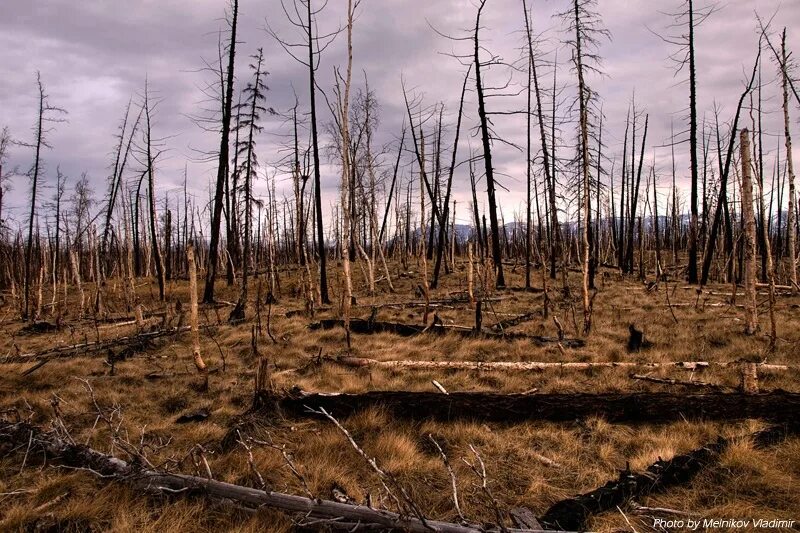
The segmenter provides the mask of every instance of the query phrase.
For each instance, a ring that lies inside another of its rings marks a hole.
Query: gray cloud
[[[193,148],[214,150],[218,141],[214,134],[200,131],[188,117],[196,112],[203,98],[200,88],[210,80],[200,71],[203,57],[213,60],[227,2],[216,0],[176,0],[131,2],[50,0],[7,0],[0,9],[0,58],[6,74],[0,78],[0,126],[8,124],[16,138],[29,141],[36,111],[35,72],[40,70],[52,103],[69,110],[68,123],[59,125],[50,137],[54,150],[46,152],[46,182],[53,183],[56,165],[74,179],[86,170],[99,197],[104,193],[114,135],[128,99],[141,90],[146,75],[160,102],[154,134],[166,138],[167,155],[158,166],[159,196],[179,186],[187,159],[191,189],[198,199],[207,199],[207,187],[215,165],[193,161]],[[446,53],[469,53],[469,43],[453,43],[436,34],[428,24],[447,34],[458,35],[474,25],[475,4],[469,0],[363,0],[355,29],[354,80],[361,86],[365,70],[381,104],[382,122],[377,144],[388,144],[398,137],[405,113],[402,102],[401,79],[428,104],[442,101],[453,123],[464,67]],[[649,146],[666,143],[672,121],[677,132],[684,129],[688,92],[683,73],[676,75],[667,57],[675,50],[650,31],[665,32],[671,19],[658,10],[676,11],[680,2],[599,0],[598,8],[613,39],[600,45],[605,75],[590,80],[602,101],[608,158],[621,154],[625,115],[634,89],[638,108],[650,113]],[[800,50],[800,37],[791,30],[800,26],[800,6],[775,0],[729,0],[697,32],[699,106],[709,120],[715,100],[722,108],[721,120],[728,121],[741,91],[743,77],[754,61],[758,37],[753,9],[767,16],[780,9],[774,25],[789,27],[789,48]],[[248,55],[263,46],[269,75],[269,105],[283,111],[292,107],[296,90],[302,110],[307,109],[307,73],[263,31],[267,21],[283,38],[296,39],[295,30],[285,21],[278,0],[261,1],[241,0],[238,82],[241,87],[247,80]],[[487,47],[510,63],[519,58],[523,24],[520,0],[489,0],[482,33]],[[552,14],[569,6],[564,0],[532,0],[535,31],[542,34],[541,50],[549,59],[557,49],[562,97],[570,101],[575,91],[568,67],[569,51],[563,47],[563,23]],[[499,194],[507,222],[524,202],[524,153],[496,142],[495,164],[508,191]],[[778,87],[773,83],[764,87],[768,142],[771,154],[782,130]],[[289,133],[285,123],[271,118],[258,144],[261,162],[277,160],[281,134]],[[342,36],[326,53],[317,78],[322,88],[332,87],[334,66],[346,62]],[[524,116],[494,116],[497,133],[521,146],[524,142]],[[477,116],[474,95],[469,93],[461,153],[466,158],[469,143],[477,149],[480,140],[472,138]],[[324,205],[334,204],[339,179],[334,163],[324,167]],[[336,28],[344,17],[344,3],[331,0],[321,30]],[[461,207],[469,200],[468,176],[463,166],[456,175],[455,196]],[[522,109],[525,95],[491,100],[490,110]],[[9,203],[22,207],[28,194],[27,180],[17,177]],[[30,149],[14,148],[10,163],[26,170],[33,156]],[[677,148],[680,183],[688,172],[687,148]],[[508,69],[494,68],[488,75],[487,84],[501,84],[508,78]],[[658,169],[666,173],[669,151],[657,148]],[[764,83],[775,80],[775,65],[764,61]],[[564,125],[563,142],[575,139],[570,125]],[[26,220],[22,208],[12,214],[17,222]],[[459,209],[459,220],[469,221],[466,210]],[[512,82],[522,84],[524,76],[517,72]],[[331,119],[322,103],[322,121]],[[278,176],[278,188],[286,187],[284,176]],[[572,148],[564,148],[560,156],[570,157]]]

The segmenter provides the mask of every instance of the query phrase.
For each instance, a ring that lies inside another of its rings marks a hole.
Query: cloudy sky
[[[210,80],[202,65],[216,57],[218,31],[225,28],[226,0],[4,0],[0,6],[0,127],[8,125],[14,138],[31,143],[37,103],[36,74],[39,70],[52,104],[68,110],[67,122],[58,125],[48,138],[53,149],[45,152],[45,185],[54,183],[57,165],[73,182],[85,171],[99,199],[105,194],[115,135],[128,100],[140,93],[146,76],[159,102],[153,135],[164,139],[166,153],[158,165],[157,184],[159,198],[169,194],[176,203],[187,165],[190,190],[203,207],[216,166],[198,160],[197,150],[215,150],[219,136],[201,130],[191,119],[204,106],[202,89]],[[428,106],[443,101],[450,126],[445,141],[450,146],[464,67],[449,54],[469,52],[469,43],[451,42],[434,31],[457,36],[475,24],[476,0],[362,0],[354,29],[354,80],[362,87],[365,72],[379,101],[381,122],[376,144],[388,147],[382,161],[391,166],[404,117],[401,81]],[[677,132],[685,129],[688,89],[684,72],[677,73],[669,57],[677,49],[657,36],[676,34],[669,12],[680,11],[681,0],[598,0],[597,9],[612,38],[599,41],[603,75],[589,76],[605,114],[603,136],[608,167],[621,155],[625,116],[634,92],[637,108],[650,114],[647,163],[654,157],[666,199],[670,164],[668,144],[672,122]],[[789,49],[800,50],[800,3],[786,0],[729,0],[716,3],[717,10],[697,31],[699,112],[711,121],[715,102],[720,107],[720,120],[728,123],[757,53],[758,34],[754,11],[769,19],[775,13],[774,28],[788,27]],[[304,111],[308,106],[307,73],[265,31],[267,24],[287,40],[298,40],[295,30],[286,20],[278,0],[240,0],[240,37],[237,79],[240,88],[248,78],[248,56],[262,46],[269,75],[268,105],[283,113],[293,105],[295,91]],[[565,113],[576,91],[566,63],[570,56],[563,21],[553,14],[570,6],[566,0],[529,0],[543,61],[550,63],[558,55],[558,82]],[[519,61],[523,24],[521,0],[487,0],[482,33],[485,47],[508,63]],[[524,207],[525,153],[498,142],[494,162],[504,190],[499,193],[507,221]],[[767,54],[762,68],[765,141],[768,169],[782,140],[782,122],[775,64]],[[289,125],[270,117],[258,142],[261,162],[276,161]],[[333,85],[333,67],[345,64],[345,39],[342,35],[324,54],[317,81],[325,91]],[[9,199],[12,228],[27,219],[22,207],[30,191],[26,176],[15,177]],[[524,147],[524,117],[498,114],[493,120],[501,137]],[[460,154],[481,146],[475,130],[477,115],[474,94],[468,94]],[[517,93],[526,76],[499,65],[488,74],[487,85],[513,84],[504,92]],[[320,32],[334,29],[344,21],[345,0],[331,0],[320,21]],[[336,201],[339,177],[332,161],[322,168],[325,210]],[[13,147],[7,168],[29,169],[33,155],[31,148]],[[489,111],[523,109],[525,95],[490,99]],[[468,175],[463,165],[455,176],[455,198],[463,207],[469,199]],[[679,183],[685,185],[688,172],[688,146],[678,146],[677,150]],[[794,105],[792,122],[800,139],[800,109]],[[564,144],[574,140],[572,125],[562,126]],[[285,174],[276,173],[278,191],[289,190]],[[320,107],[321,123],[331,121],[324,103]],[[43,191],[41,206],[53,196],[52,187]],[[458,220],[468,223],[469,215],[459,207]],[[542,74],[552,84],[552,69],[544,66]],[[570,158],[573,149],[565,146],[560,156]],[[405,153],[403,161],[410,164],[412,153]]]

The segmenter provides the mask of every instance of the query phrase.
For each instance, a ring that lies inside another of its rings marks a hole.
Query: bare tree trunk
[[[156,265],[156,271],[159,289],[159,297],[160,301],[165,301],[165,277],[164,266],[157,233],[156,216],[155,184],[154,177],[154,156],[152,152],[151,121],[151,109],[149,103],[149,90],[146,82],[145,87],[144,103],[146,123],[145,142],[148,185],[149,203],[149,216],[151,244]]]
[[[495,195],[495,184],[492,160],[490,134],[485,106],[484,90],[481,75],[481,64],[479,55],[480,49],[479,34],[481,13],[487,0],[481,0],[476,19],[474,38],[474,55],[476,86],[478,102],[478,112],[480,121],[488,199],[492,241],[492,256],[496,273],[496,286],[500,288],[505,286],[505,280],[503,272],[502,257],[500,245],[497,206]]]
[[[214,301],[214,285],[217,271],[219,251],[219,241],[224,191],[224,187],[227,180],[228,172],[230,123],[231,121],[234,78],[238,9],[238,0],[233,0],[233,7],[231,23],[231,35],[229,43],[228,66],[225,87],[221,137],[218,164],[216,186],[213,204],[210,241],[206,269],[206,276],[203,301],[210,304]]]
[[[314,186],[316,217],[317,242],[319,261],[320,282],[319,287],[322,304],[330,304],[326,267],[327,261],[322,214],[320,163],[318,140],[316,105],[316,93],[315,74],[316,68],[314,46],[315,40],[313,32],[311,0],[306,0],[307,12],[307,31],[309,60],[308,64],[309,72],[310,101],[312,144],[312,149],[314,169]]]
[[[37,191],[41,168],[41,149],[49,147],[45,138],[45,122],[52,120],[47,118],[46,113],[56,111],[64,112],[49,105],[40,74],[37,71],[38,105],[37,123],[34,129],[36,137],[35,144],[35,156],[34,163],[31,173],[31,197],[28,227],[28,233],[25,251],[24,274],[24,307],[23,318],[28,320],[30,312],[30,287],[31,283],[32,253]]]
[[[79,311],[78,316],[82,318],[85,305],[85,297],[82,284],[80,270],[79,261],[76,250],[70,250],[70,263],[74,281],[77,287],[80,296],[79,305]]]
[[[193,354],[194,363],[199,373],[203,376],[206,389],[208,385],[208,369],[201,356],[200,345],[198,311],[197,276],[196,271],[194,245],[190,243],[186,250],[189,278],[190,306],[190,325],[192,338]]]
[[[694,17],[693,0],[688,0],[688,50],[690,97],[690,145],[691,185],[690,208],[689,241],[689,249],[688,282],[694,284],[698,283],[698,270],[697,266],[698,258],[698,173],[697,146],[697,120],[696,87],[696,74],[694,40]]]
[[[455,138],[453,146],[451,164],[449,170],[448,178],[443,206],[443,211],[442,220],[439,224],[439,230],[433,279],[431,284],[431,288],[436,288],[438,284],[439,275],[445,243],[445,236],[447,223],[449,219],[449,206],[453,177],[456,165],[458,144],[463,112],[464,95],[465,95],[470,68],[468,71],[463,82],[456,128]]]
[[[626,272],[632,275],[634,264],[634,227],[636,223],[636,210],[638,203],[644,155],[644,151],[646,143],[649,119],[649,113],[646,117],[639,161],[635,177],[633,174],[633,166],[631,169],[631,190],[630,217],[628,227],[628,237],[626,263]],[[634,133],[635,131],[635,107],[634,109]],[[635,142],[631,152],[635,154]],[[643,235],[640,234],[640,240]]]
[[[792,142],[790,131],[788,92],[788,80],[786,44],[786,29],[784,28],[782,35],[781,47],[782,61],[781,69],[782,77],[783,109],[787,168],[789,185],[787,222],[788,228],[788,248],[790,275],[793,295],[796,295],[799,290],[797,272],[796,237],[797,232],[796,225],[796,212],[797,206],[796,201],[795,178],[793,165]]]
[[[343,98],[340,102],[340,115],[342,168],[341,191],[342,224],[343,228],[341,238],[343,266],[345,281],[345,286],[342,309],[347,344],[350,348],[350,335],[349,324],[352,301],[352,285],[350,255],[344,248],[350,242],[351,228],[351,218],[353,214],[350,209],[348,193],[352,161],[350,159],[349,106],[352,72],[353,49],[352,44],[352,32],[354,16],[352,0],[348,0],[347,44],[348,58]],[[324,258],[324,250],[319,254]],[[320,263],[324,269],[324,261]]]
[[[754,64],[753,70],[748,84],[740,97],[732,125],[728,148],[724,166],[720,168],[721,175],[720,179],[719,192],[715,215],[711,226],[711,230],[707,242],[708,244],[704,254],[700,284],[705,285],[708,280],[720,223],[723,217],[723,211],[727,209],[727,185],[730,166],[735,146],[736,134],[741,111],[744,100],[751,90],[754,82],[756,73],[760,60],[760,48],[758,56]]]
[[[742,202],[742,213],[744,224],[744,274],[746,319],[745,334],[754,335],[758,329],[758,323],[756,293],[756,240],[755,217],[753,210],[753,193],[750,163],[750,152],[749,133],[747,129],[743,129],[740,134],[740,153],[742,168],[741,198]]]
[[[654,232],[656,257],[655,274],[657,280],[660,280],[662,276],[661,243],[661,239],[659,225],[657,180],[655,170],[651,169],[653,180],[653,210]]]
[[[579,0],[574,0],[574,19],[576,36],[575,45],[575,58],[578,81],[580,116],[580,135],[581,167],[583,191],[583,196],[582,200],[584,216],[584,221],[582,235],[582,254],[583,258],[582,271],[582,298],[584,319],[583,324],[583,334],[587,335],[591,329],[592,315],[591,302],[589,293],[590,277],[590,217],[591,213],[590,190],[590,164],[588,144],[589,140],[588,129],[588,95],[584,80],[582,49],[582,23],[580,17]]]

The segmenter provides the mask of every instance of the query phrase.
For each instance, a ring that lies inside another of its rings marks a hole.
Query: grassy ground
[[[24,378],[22,365],[5,365],[0,380],[0,408],[46,426],[52,424],[55,404],[74,440],[127,459],[124,451],[113,443],[110,426],[98,416],[89,387],[104,414],[128,441],[143,447],[154,466],[204,475],[199,444],[216,479],[257,487],[242,447],[223,452],[219,443],[251,402],[256,362],[251,350],[251,320],[232,327],[225,322],[230,308],[201,308],[200,323],[215,325],[200,337],[204,358],[213,369],[208,392],[199,391],[188,334],[160,339],[153,347],[116,365],[114,376],[101,356],[53,361]],[[449,477],[428,435],[435,437],[450,458],[456,474],[464,513],[475,521],[492,521],[494,514],[478,486],[478,478],[460,458],[472,459],[470,444],[482,454],[495,498],[505,507],[524,506],[541,515],[554,501],[601,486],[629,463],[632,469],[643,469],[657,459],[688,451],[722,435],[741,435],[763,427],[759,421],[724,423],[685,421],[662,425],[613,425],[599,419],[563,424],[533,422],[511,425],[462,422],[443,423],[398,421],[377,408],[341,420],[364,450],[404,484],[427,516],[455,521]],[[561,353],[557,346],[538,347],[528,341],[468,339],[452,334],[404,338],[391,334],[353,335],[352,354],[375,359],[502,361],[734,361],[743,358],[795,365],[800,339],[800,299],[780,295],[777,306],[779,342],[775,353],[766,354],[766,336],[745,337],[742,309],[731,304],[731,286],[711,286],[701,295],[678,281],[649,291],[640,283],[608,271],[599,276],[593,330],[585,347]],[[63,531],[107,530],[122,531],[291,531],[291,519],[267,508],[252,514],[203,499],[148,497],[118,483],[109,483],[84,472],[43,465],[40,458],[30,457],[21,469],[24,451],[0,450],[0,530]],[[261,308],[265,330],[258,347],[274,365],[273,384],[279,390],[298,386],[308,391],[433,390],[433,378],[450,391],[471,390],[565,392],[664,390],[662,385],[630,380],[627,369],[528,372],[360,370],[312,362],[320,354],[332,356],[347,352],[342,330],[308,330],[309,318],[299,313],[287,319],[286,312],[303,308],[293,271],[281,273],[282,297],[269,311],[272,340],[266,334],[267,306]],[[745,442],[726,450],[719,464],[705,470],[689,484],[637,502],[648,507],[666,507],[704,518],[763,518],[800,519],[800,439],[794,437],[768,450],[754,450]],[[374,474],[331,423],[313,420],[275,420],[246,428],[247,436],[286,448],[313,495],[330,499],[335,488],[357,501],[390,504]],[[26,335],[9,296],[0,311],[0,355],[132,334],[136,327],[101,324],[79,318],[73,290],[61,331]],[[552,314],[511,327],[510,331],[555,336],[554,314],[571,337],[581,316],[577,273],[571,273],[572,297],[551,289]],[[368,318],[371,304],[413,300],[419,273],[400,273],[398,264],[392,268],[397,293],[391,295],[382,281],[377,296],[366,295],[362,272],[355,266],[357,302],[353,315]],[[303,494],[304,488],[275,447],[254,444],[254,462],[270,489]],[[499,319],[542,309],[543,294],[494,290],[490,296],[502,299],[484,310],[484,327]],[[598,516],[590,526],[600,531],[656,531],[651,517],[626,510]],[[655,371],[652,375],[738,386],[739,376],[734,368],[712,368],[695,374],[675,369]],[[800,390],[800,372],[792,370],[760,375],[763,389]],[[430,297],[441,300],[466,288],[466,272],[462,267],[445,277]],[[472,326],[475,312],[466,303],[435,310],[444,323]],[[377,319],[421,324],[423,308],[380,308]],[[630,355],[626,349],[629,323],[643,330],[653,347]],[[174,420],[182,413],[206,407],[212,415],[204,422],[179,425]],[[128,314],[112,280],[107,287],[109,313],[122,316]],[[154,284],[140,279],[139,292],[151,311],[164,310],[153,298]],[[169,287],[170,302],[189,303],[185,281]],[[521,286],[524,268],[508,269],[509,286]],[[235,289],[219,284],[220,299],[235,301]],[[342,285],[335,265],[331,269],[334,296]],[[335,307],[316,316],[337,317]],[[159,379],[146,378],[152,371],[167,375]]]

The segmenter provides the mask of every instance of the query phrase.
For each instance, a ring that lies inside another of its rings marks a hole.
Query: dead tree
[[[3,168],[8,156],[8,151],[13,142],[8,127],[4,127],[0,132],[0,238],[2,238],[5,224],[3,217],[3,203],[4,195],[7,191],[9,187],[10,172],[4,172],[4,168]]]
[[[256,137],[263,129],[260,123],[263,113],[269,111],[264,106],[266,95],[267,87],[264,81],[267,73],[263,68],[263,51],[260,47],[256,54],[252,56],[253,62],[250,67],[253,72],[253,81],[249,83],[244,90],[245,100],[242,104],[243,108],[242,118],[237,125],[237,130],[247,131],[236,148],[237,155],[243,157],[242,170],[244,177],[244,249],[242,261],[242,279],[240,295],[236,306],[230,316],[230,320],[240,321],[244,319],[247,306],[252,234],[252,207],[254,199],[252,184],[257,175],[258,162],[256,154]],[[271,205],[269,210],[274,211]]]
[[[230,28],[230,37],[228,47],[228,61],[227,72],[224,86],[219,89],[223,92],[222,100],[221,135],[215,192],[214,196],[211,222],[209,250],[206,268],[206,278],[203,299],[204,303],[214,303],[214,286],[217,271],[222,210],[225,186],[228,178],[230,137],[230,129],[232,110],[237,27],[238,15],[238,0],[233,0]]]
[[[673,28],[686,28],[679,36],[667,37],[663,38],[667,43],[678,47],[678,51],[670,58],[676,63],[678,72],[688,65],[689,99],[689,128],[690,182],[691,186],[690,199],[690,214],[688,240],[688,277],[689,283],[696,284],[700,279],[698,275],[698,252],[699,248],[698,229],[698,186],[699,172],[697,128],[697,90],[696,77],[695,34],[696,28],[709,16],[714,12],[714,8],[695,9],[694,0],[686,0],[685,11],[672,15],[674,20]]]
[[[454,142],[453,146],[451,163],[449,169],[448,178],[443,205],[443,213],[442,220],[447,221],[449,217],[449,204],[452,186],[453,177],[456,166],[457,156],[457,151],[463,114],[464,98],[471,68],[469,68],[465,77],[462,87]],[[446,224],[440,222],[435,264],[434,269],[434,275],[430,287],[434,289],[437,288],[445,241]],[[451,236],[454,240],[455,235]]]
[[[186,250],[189,279],[190,305],[190,325],[192,337],[193,359],[195,365],[199,373],[203,376],[204,382],[203,388],[207,390],[208,384],[208,370],[200,351],[199,325],[198,314],[197,275],[196,273],[194,245],[190,242]]]
[[[481,15],[487,0],[481,0],[477,13],[473,40],[474,50],[475,77],[478,105],[478,111],[483,151],[483,155],[489,207],[490,223],[492,242],[492,256],[496,273],[496,286],[500,288],[505,286],[505,280],[503,272],[502,257],[500,243],[494,173],[491,149],[491,137],[485,104],[484,86],[482,79],[481,68],[488,64],[480,62],[480,44],[479,35]]]
[[[527,102],[526,117],[526,221],[525,264],[525,289],[531,288],[531,227],[532,223],[531,216],[531,167],[532,163],[531,140],[531,96],[532,82],[534,81],[535,63],[531,25],[529,19],[529,12],[526,0],[522,0],[528,54],[527,69],[527,85],[526,98]],[[537,110],[539,114],[539,126],[543,127],[541,119],[541,105],[537,78],[536,83]],[[546,143],[543,137],[542,142],[543,148],[546,154]],[[545,163],[546,172],[549,173],[548,165]],[[541,220],[539,220],[540,232],[541,230]]]
[[[637,168],[635,176],[633,174],[633,165],[631,168],[631,174],[630,191],[631,195],[630,210],[630,215],[628,223],[628,230],[626,252],[626,261],[625,272],[632,275],[634,268],[634,228],[636,217],[636,210],[638,205],[645,148],[647,137],[649,118],[649,113],[645,118],[645,122],[640,154]],[[632,157],[635,153],[635,138],[632,148]],[[635,129],[636,114],[634,105],[634,133]],[[643,235],[639,234],[639,238],[642,239]]]
[[[697,108],[695,51],[694,47],[695,15],[693,0],[688,0],[688,52],[690,99],[690,155],[691,185],[690,206],[691,212],[689,230],[689,248],[688,253],[689,257],[688,276],[689,283],[698,283],[698,277],[697,265],[698,245],[698,172],[697,147]]]
[[[118,139],[118,143],[115,152],[115,159],[109,186],[109,195],[106,207],[105,221],[101,246],[101,253],[105,254],[107,250],[109,236],[112,230],[111,224],[114,208],[122,186],[124,172],[141,118],[143,108],[140,108],[139,112],[129,132],[128,125],[130,114],[131,100],[126,107],[126,112],[119,130]],[[126,133],[128,138],[127,142],[125,141]]]
[[[50,104],[42,82],[40,74],[37,70],[38,107],[37,118],[34,128],[35,140],[33,144],[25,144],[24,146],[31,147],[35,149],[34,163],[28,174],[31,180],[31,196],[24,266],[24,307],[23,318],[27,320],[30,316],[30,291],[32,268],[33,237],[36,214],[36,199],[40,176],[43,169],[42,150],[51,148],[47,139],[47,134],[52,131],[51,124],[65,121],[59,115],[67,112]]]
[[[272,29],[268,28],[269,32],[289,55],[309,70],[309,86],[312,154],[314,171],[314,220],[316,227],[317,252],[319,259],[320,278],[319,291],[322,304],[330,304],[326,266],[327,260],[322,211],[320,161],[316,98],[316,74],[322,53],[330,45],[341,30],[341,27],[328,34],[318,34],[317,19],[328,3],[323,3],[322,7],[316,10],[312,6],[312,0],[295,0],[291,10],[281,1],[281,6],[290,23],[302,33],[303,41],[296,44],[281,39]],[[294,49],[303,49],[307,55],[307,60],[295,53]]]
[[[784,27],[781,39],[781,69],[782,91],[786,161],[789,187],[787,216],[788,234],[788,249],[791,285],[793,294],[797,294],[800,289],[798,285],[796,248],[797,232],[796,212],[797,208],[796,200],[795,177],[793,163],[792,142],[790,130],[788,91],[789,76],[788,69],[788,58],[786,48],[786,30]]]
[[[339,100],[338,105],[341,142],[340,148],[342,165],[341,192],[342,226],[342,233],[340,243],[342,250],[345,283],[342,310],[346,337],[348,348],[350,347],[350,333],[349,329],[350,311],[352,303],[352,284],[349,254],[344,250],[351,237],[351,224],[353,215],[348,201],[351,167],[354,163],[351,159],[349,122],[350,110],[350,96],[352,77],[352,61],[353,57],[352,34],[355,9],[359,2],[353,4],[353,0],[348,0],[347,9],[347,24],[346,28],[347,40],[347,65],[345,77],[343,81],[337,70],[337,88],[341,80],[344,85],[343,89],[339,88],[338,92]]]
[[[370,506],[321,499],[309,494],[301,496],[243,486],[198,476],[164,472],[154,469],[140,452],[132,453],[134,460],[128,462],[64,438],[55,431],[46,432],[30,424],[0,421],[0,444],[15,450],[23,449],[70,467],[94,473],[103,479],[125,481],[134,486],[169,495],[197,493],[219,502],[234,502],[241,509],[275,508],[297,517],[297,525],[302,528],[304,524],[314,529],[327,526],[351,530],[390,531],[398,530],[419,533],[434,531],[441,533],[480,533],[488,531],[486,525],[464,521],[458,524],[425,518],[422,514],[398,513]],[[508,533],[552,533],[540,528],[516,529],[503,526],[499,529]],[[389,477],[371,460],[384,479]],[[263,478],[251,462],[251,467],[259,479]],[[395,490],[402,487],[394,480],[391,484]],[[249,452],[249,447],[241,437],[239,441]],[[406,493],[403,501],[413,503]],[[125,449],[136,449],[132,444]],[[364,456],[361,447],[356,448]],[[346,435],[353,443],[351,435]]]
[[[144,153],[148,186],[149,208],[149,223],[151,246],[154,258],[159,289],[159,301],[165,301],[165,268],[159,242],[156,220],[155,171],[155,163],[161,152],[153,152],[154,140],[152,136],[152,115],[156,106],[151,106],[148,82],[146,81],[143,95],[144,101],[143,105],[145,118],[144,143]]]
[[[583,195],[581,199],[584,221],[582,231],[582,274],[583,334],[587,335],[591,329],[592,312],[589,292],[590,282],[591,179],[590,174],[591,162],[589,148],[589,107],[593,94],[585,80],[585,72],[598,70],[590,64],[598,62],[594,51],[598,45],[597,37],[607,35],[608,32],[600,27],[599,17],[593,10],[595,0],[573,0],[573,6],[568,16],[570,29],[574,34],[574,40],[570,44],[574,47],[573,62],[578,81],[579,127],[579,153],[581,190]]]
[[[753,210],[753,188],[752,184],[749,133],[746,128],[741,130],[740,137],[740,153],[742,169],[741,195],[742,201],[742,213],[744,228],[744,274],[746,318],[745,333],[749,335],[755,334],[758,329],[758,322],[756,292],[756,239],[755,216]]]
[[[699,284],[705,285],[709,277],[715,246],[720,225],[723,219],[723,212],[727,207],[727,187],[729,172],[736,140],[736,133],[743,103],[746,97],[752,89],[760,59],[760,48],[754,64],[750,79],[740,97],[731,127],[725,163],[720,168],[720,180],[718,197],[715,214],[707,241],[707,245],[703,259],[702,271]],[[725,225],[730,228],[730,224]]]

